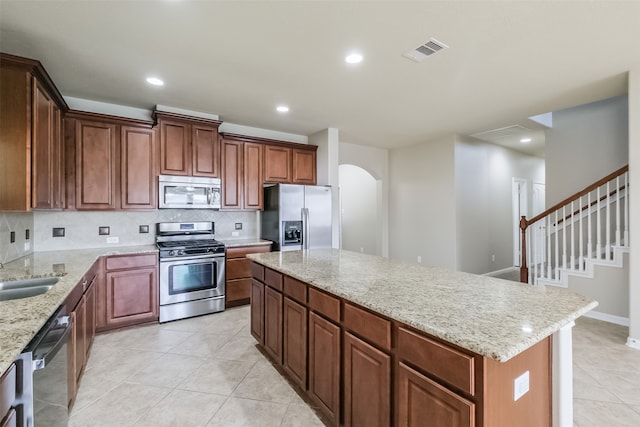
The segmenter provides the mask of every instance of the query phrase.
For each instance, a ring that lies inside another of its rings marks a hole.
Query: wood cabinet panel
[[[271,251],[271,242],[258,245],[253,245],[238,247],[227,247],[226,252],[226,259],[240,258],[244,258],[247,254],[256,253],[262,253]]]
[[[332,421],[333,425],[339,425],[340,415],[340,356],[341,352],[340,327],[311,312],[309,316],[308,339],[309,364],[308,375],[309,384],[308,391],[310,396],[324,414]]]
[[[264,149],[264,157],[265,161],[264,170],[264,182],[275,183],[291,183],[292,169],[292,149],[288,147],[284,147],[277,145],[273,145],[265,144]]]
[[[151,129],[121,126],[121,209],[155,209],[157,189],[156,182],[156,154],[155,131]]]
[[[264,335],[264,344],[266,352],[278,363],[282,365],[282,342],[283,320],[283,298],[282,294],[267,286],[264,295],[264,324],[265,328]]]
[[[425,420],[429,420],[429,423],[435,426],[450,427],[475,427],[475,404],[463,398],[400,362],[397,374],[398,392],[396,416],[398,427],[418,427],[424,425]]]
[[[158,258],[156,254],[143,254],[141,255],[133,255],[111,256],[106,258],[105,265],[106,270],[133,269],[148,266],[156,266]]]
[[[264,205],[263,200],[264,195],[263,186],[263,144],[245,142],[243,145],[243,183],[244,187],[243,202],[243,208],[250,209],[262,210]]]
[[[251,276],[256,279],[262,281],[264,281],[265,270],[264,266],[261,265],[255,262],[252,262],[251,269]]]
[[[398,328],[397,345],[399,358],[407,361],[434,375],[455,387],[471,395],[475,395],[475,386],[474,382],[475,370],[474,357],[404,328]]]
[[[260,282],[252,278],[251,285],[251,327],[250,325],[251,335],[262,345],[264,345],[264,296],[265,286]]]
[[[53,164],[54,149],[53,132],[53,102],[37,79],[33,79],[33,120],[32,155],[32,164],[33,194],[32,207],[37,208],[53,208],[53,202],[52,197],[53,193],[53,172],[52,168]]]
[[[116,202],[117,138],[115,125],[105,123],[76,120],[76,209],[116,209]]]
[[[284,294],[297,301],[303,304],[307,304],[307,290],[308,286],[304,283],[292,278],[288,276],[284,276],[283,284]]]
[[[86,349],[86,302],[84,294],[83,297],[75,308],[72,313],[72,320],[73,324],[72,331],[72,342],[74,358],[74,373],[76,386],[75,390],[77,391],[77,385],[79,382],[85,364],[86,356],[85,347]]]
[[[268,268],[265,268],[265,283],[269,286],[281,292],[283,288],[283,275],[280,273]]]
[[[66,179],[65,168],[65,146],[63,136],[63,122],[61,110],[53,102],[52,107],[53,111],[52,136],[53,140],[52,147],[52,169],[51,173],[52,189],[52,208],[57,209],[61,209],[65,208],[66,197],[65,188]]]
[[[192,127],[192,149],[193,153],[192,164],[192,175],[196,176],[211,177],[220,178],[220,145],[217,128],[213,127],[194,124]]]
[[[391,322],[378,316],[348,303],[344,304],[344,327],[354,332],[364,338],[388,351],[391,349]]]
[[[96,332],[96,278],[95,275],[93,280],[88,287],[85,296],[85,347],[84,349],[87,360]]]
[[[284,313],[283,326],[283,369],[288,372],[292,379],[304,390],[306,390],[307,380],[307,308],[285,296],[283,308]]]
[[[249,300],[251,295],[251,278],[240,278],[242,279],[227,280],[226,282],[225,295],[226,303],[241,301],[244,303],[248,302],[244,300]]]
[[[16,388],[17,384],[16,379],[16,367],[15,363],[12,363],[0,379],[0,417],[4,417],[8,412],[12,405],[16,397]]]
[[[126,271],[107,272],[106,277],[106,323],[108,327],[118,327],[158,320],[158,289],[156,268],[142,268]]]
[[[191,142],[190,125],[179,121],[174,121],[161,119],[159,124],[160,128],[161,152],[161,163],[160,170],[161,174],[178,175],[191,175],[191,152],[190,148]]]
[[[240,210],[243,206],[243,158],[242,143],[240,142],[221,139],[222,194],[222,204],[221,209],[234,210]]]
[[[251,277],[251,265],[252,261],[246,258],[242,258],[240,259],[230,259],[226,260],[226,271],[225,269],[226,280],[230,280]]]
[[[385,427],[390,425],[391,375],[391,357],[347,332],[344,339],[344,423],[346,427],[356,426],[369,427]]]
[[[340,300],[323,292],[321,292],[309,286],[308,295],[308,303],[310,309],[322,314],[335,322],[340,322]]]
[[[292,184],[316,185],[316,152],[314,151],[297,149],[292,149]]]

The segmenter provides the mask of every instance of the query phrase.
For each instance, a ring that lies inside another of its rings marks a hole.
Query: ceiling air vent
[[[418,62],[422,62],[425,58],[434,54],[440,51],[449,47],[445,44],[433,38],[430,39],[430,40],[423,44],[419,46],[413,50],[403,54],[403,56],[413,61]]]

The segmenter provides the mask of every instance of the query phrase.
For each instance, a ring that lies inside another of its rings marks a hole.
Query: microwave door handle
[[[207,205],[211,205],[212,203],[212,197],[213,189],[211,187],[207,187]]]

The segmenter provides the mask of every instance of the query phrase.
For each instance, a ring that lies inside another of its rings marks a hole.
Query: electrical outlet
[[[421,256],[417,256],[417,263],[422,263],[422,258]]]
[[[25,242],[24,245],[24,251],[29,251],[30,249],[30,242]]]
[[[111,244],[115,243],[119,243],[119,237],[111,236],[113,237],[107,237],[106,239],[106,243]]]
[[[514,380],[514,401],[516,401],[526,394],[529,390],[530,383],[529,382],[529,371],[527,371]]]
[[[240,234],[239,231],[232,231],[231,236],[234,237],[239,237]]]
[[[491,261],[494,262],[495,262],[495,254],[492,254],[491,257]]]

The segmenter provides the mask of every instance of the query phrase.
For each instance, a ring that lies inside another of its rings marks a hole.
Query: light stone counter
[[[247,257],[271,268],[405,324],[486,357],[504,362],[556,332],[596,306],[597,302],[578,294],[554,287],[535,286],[483,276],[434,268],[347,251],[333,250],[307,250],[299,251],[251,254]]]
[[[269,240],[266,240],[258,238],[243,238],[241,239],[216,239],[221,242],[224,243],[227,248],[241,247],[252,246],[256,246],[271,245],[273,242]]]
[[[108,248],[41,252],[37,252],[8,263],[0,271],[0,282],[21,279],[54,276],[59,276],[60,280],[45,294],[17,300],[0,301],[0,377],[9,366],[31,340],[35,334],[62,303],[82,277],[100,256],[148,253],[154,253],[158,250],[153,245]]]

